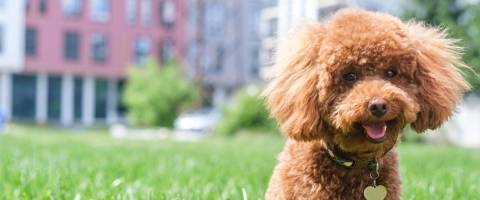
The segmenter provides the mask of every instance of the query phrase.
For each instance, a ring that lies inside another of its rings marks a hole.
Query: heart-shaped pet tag
[[[372,186],[368,186],[368,187],[364,189],[364,196],[366,200],[384,200],[387,194],[387,190],[386,190],[385,186],[381,185],[377,185],[376,187]]]

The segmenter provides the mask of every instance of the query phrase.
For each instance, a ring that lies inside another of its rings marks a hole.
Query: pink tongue
[[[363,125],[363,126],[366,131],[368,136],[373,139],[379,139],[385,136],[386,131],[387,127],[386,124],[382,123],[384,124],[375,124]]]

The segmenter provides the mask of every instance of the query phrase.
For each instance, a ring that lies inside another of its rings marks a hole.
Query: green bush
[[[197,96],[196,90],[193,84],[186,79],[181,73],[179,65],[173,61],[167,62],[161,66],[152,59],[148,59],[144,65],[132,67],[128,74],[128,79],[123,98],[125,104],[128,110],[128,118],[134,125],[141,126],[154,126],[173,127],[174,121],[180,112],[191,104]]]
[[[401,141],[405,143],[425,143],[425,139],[423,135],[421,134],[419,134],[414,131],[409,127],[406,127],[404,130],[403,134],[401,136]]]
[[[223,116],[216,129],[216,133],[224,135],[232,135],[241,130],[254,130],[254,132],[271,132],[276,131],[276,125],[274,120],[269,117],[269,112],[266,110],[263,99],[260,95],[261,87],[254,86],[250,86],[241,90],[235,94],[230,104],[223,109]]]

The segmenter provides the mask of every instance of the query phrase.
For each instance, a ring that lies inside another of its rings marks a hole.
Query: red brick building
[[[33,120],[40,123],[53,122],[69,125],[76,123],[91,124],[98,122],[116,122],[123,115],[120,97],[127,69],[137,64],[143,63],[148,56],[163,61],[173,56],[182,63],[185,53],[185,8],[186,4],[184,0],[27,0],[25,7],[25,25],[24,46],[24,66],[14,72],[8,72],[2,77],[8,91],[1,94],[11,95],[3,98],[12,100],[4,105],[4,113],[12,119],[25,120]]]

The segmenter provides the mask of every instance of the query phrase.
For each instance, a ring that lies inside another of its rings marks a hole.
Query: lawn
[[[76,131],[36,127],[14,126],[4,135],[0,135],[0,199],[185,199],[241,199],[244,194],[250,199],[261,199],[266,188],[276,157],[282,146],[283,139],[272,136],[243,136],[232,138],[213,138],[197,142],[157,141],[131,141],[112,139],[102,130],[90,130]],[[450,147],[422,145],[400,145],[401,169],[404,185],[404,199],[478,199],[480,195],[480,152],[472,150]]]

